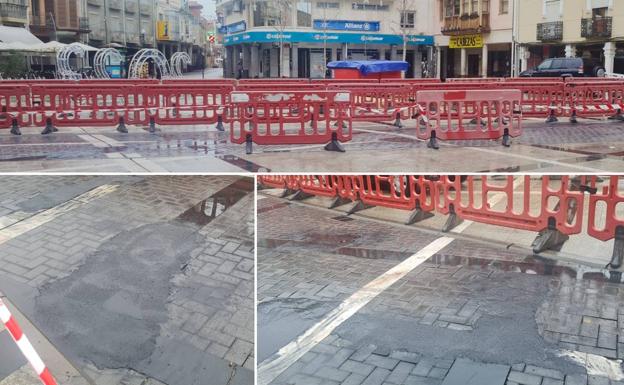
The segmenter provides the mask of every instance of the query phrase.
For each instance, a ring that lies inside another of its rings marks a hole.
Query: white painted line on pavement
[[[452,242],[454,238],[445,236],[438,238],[407,259],[403,261],[369,283],[353,294],[332,311],[322,320],[313,326],[295,340],[283,347],[275,354],[258,365],[258,385],[267,385],[321,341],[328,336],[339,326],[384,291],[406,275]]]
[[[119,185],[107,185],[100,186],[59,205],[41,212],[11,225],[0,230],[0,245],[12,239],[36,228],[66,213],[93,201],[110,193],[116,191]]]
[[[258,385],[268,385],[284,371],[325,338],[331,334],[335,329],[384,291],[452,242],[455,238],[443,236],[433,241],[422,249],[375,279],[353,294],[332,311],[322,320],[317,323],[296,339],[280,349],[277,353],[262,362],[258,367]],[[475,222],[466,220],[450,231],[458,235]],[[489,201],[492,207],[505,198],[505,193],[497,193]],[[513,185],[515,190],[523,181],[523,177],[515,178]]]

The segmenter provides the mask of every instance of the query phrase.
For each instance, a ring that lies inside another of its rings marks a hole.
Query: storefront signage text
[[[451,36],[449,42],[449,48],[453,49],[462,48],[479,48],[483,47],[483,42],[482,35],[477,34],[473,35]]]

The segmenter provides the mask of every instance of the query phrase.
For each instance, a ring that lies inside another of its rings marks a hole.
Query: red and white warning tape
[[[7,307],[0,298],[0,319],[3,323],[18,346],[22,353],[30,363],[41,380],[46,385],[57,385],[55,380],[28,339],[23,333],[21,329]]]

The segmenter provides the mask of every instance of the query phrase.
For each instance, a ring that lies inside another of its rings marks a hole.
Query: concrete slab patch
[[[454,363],[441,385],[504,385],[511,367],[506,365],[477,363],[466,359],[457,359]]]

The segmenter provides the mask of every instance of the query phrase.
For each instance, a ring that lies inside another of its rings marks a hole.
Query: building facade
[[[589,59],[593,62],[602,64],[607,72],[624,73],[624,2],[620,0],[522,0],[522,6],[517,7],[518,39],[519,44],[518,59],[521,70],[535,67],[546,58],[557,57],[581,57]]]
[[[272,78],[279,77],[299,77],[322,78],[327,75],[326,63],[333,60],[404,59],[410,64],[406,77],[419,77],[430,73],[432,59],[433,36],[427,34],[431,29],[432,13],[427,1],[417,0],[382,0],[373,2],[358,0],[273,0],[269,1],[255,0],[217,0],[217,18],[220,23],[219,31],[222,35],[225,48],[224,73],[226,77]]]
[[[30,31],[40,39],[45,42],[54,40],[67,43],[78,41],[84,41],[89,32],[89,21],[86,15],[86,2],[83,0],[30,0],[30,21],[29,23]]]
[[[28,24],[28,11],[29,5],[26,0],[0,0],[0,25],[25,28]]]
[[[431,6],[435,9],[435,19],[437,23],[435,35],[435,42],[437,50],[436,67],[438,76],[443,78],[452,77],[466,77],[511,76],[512,62],[513,0],[436,0],[436,4]]]
[[[108,46],[112,44],[116,46],[126,47],[130,53],[134,52],[143,47],[153,47],[155,41],[154,32],[154,16],[155,6],[153,0],[86,0],[90,30],[88,38],[88,43],[93,46],[98,47]]]

